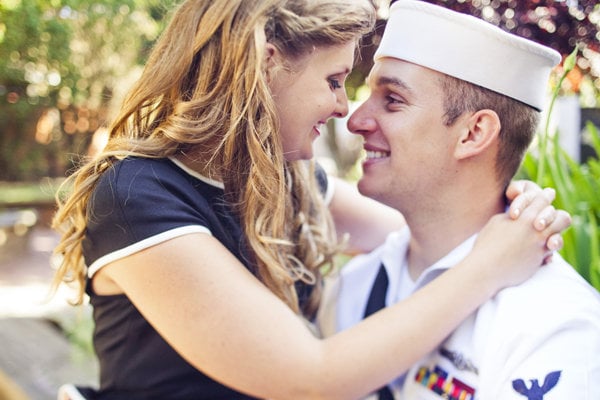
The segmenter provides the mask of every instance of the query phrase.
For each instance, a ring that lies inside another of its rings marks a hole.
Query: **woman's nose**
[[[344,117],[348,114],[349,110],[348,99],[347,94],[345,90],[341,90],[339,94],[337,94],[336,99],[336,107],[334,111],[334,116],[338,118],[340,118]]]

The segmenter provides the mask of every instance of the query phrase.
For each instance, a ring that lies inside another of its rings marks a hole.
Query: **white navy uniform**
[[[600,400],[600,294],[579,276],[577,272],[556,253],[551,263],[543,267],[527,282],[501,291],[472,314],[437,348],[414,365],[407,374],[390,384],[396,398],[405,400],[468,399],[491,400]],[[408,228],[389,235],[385,244],[369,254],[358,256],[345,266],[337,278],[327,282],[323,304],[318,316],[317,325],[325,337],[356,324],[361,320],[374,279],[382,262],[388,274],[389,284],[386,296],[386,305],[393,304],[403,299],[464,258],[472,248],[476,237],[471,237],[421,274],[416,283],[409,277],[405,260],[410,234]],[[462,291],[457,286],[457,296]]]

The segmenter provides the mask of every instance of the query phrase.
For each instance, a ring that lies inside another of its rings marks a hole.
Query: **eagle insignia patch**
[[[512,381],[512,385],[515,391],[525,396],[529,400],[543,400],[546,393],[547,393],[557,385],[562,371],[556,371],[548,373],[544,379],[544,383],[540,386],[537,379],[530,379],[530,385],[526,384],[523,379],[517,379]]]

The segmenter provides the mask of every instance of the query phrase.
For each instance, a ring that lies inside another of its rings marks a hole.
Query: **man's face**
[[[351,132],[363,136],[367,157],[363,164],[363,176],[359,183],[359,189],[363,194],[378,200],[404,212],[409,212],[411,207],[423,207],[429,201],[435,201],[435,193],[453,177],[453,154],[455,139],[458,133],[454,128],[443,125],[443,98],[440,83],[441,73],[394,58],[384,58],[376,62],[368,78],[368,84],[371,90],[370,97],[353,113],[348,122],[348,127]]]

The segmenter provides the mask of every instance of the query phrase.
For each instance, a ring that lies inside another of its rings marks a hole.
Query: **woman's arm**
[[[334,192],[329,206],[339,237],[348,234],[348,253],[352,254],[369,252],[382,244],[389,233],[399,230],[406,225],[404,218],[400,212],[377,201],[360,194],[355,186],[344,180],[330,176],[329,180],[334,180]],[[517,180],[510,183],[506,191],[507,198],[510,202],[509,215],[513,218],[518,218],[520,212],[528,206],[543,190],[533,182],[525,180]],[[534,222],[535,229],[543,229],[544,225],[552,221],[555,211],[551,206],[541,212]],[[548,247],[556,251],[562,247],[562,234],[558,232],[548,238]],[[567,217],[563,212],[562,216]]]
[[[406,225],[404,218],[400,212],[377,201],[360,194],[355,186],[344,180],[337,178],[329,177],[329,181],[334,180],[334,192],[329,207],[340,240],[344,235],[348,234],[347,252],[352,254],[369,252],[382,244],[389,233],[399,230]]]
[[[375,314],[353,328],[323,340],[315,338],[299,318],[241,265],[216,239],[206,234],[191,234],[168,241],[107,265],[98,272],[122,290],[163,337],[185,358],[193,365],[215,379],[238,390],[259,397],[274,399],[349,399],[361,397],[401,374],[414,362],[433,348],[467,316],[500,288],[523,280],[537,270],[547,252],[545,243],[549,235],[565,228],[565,221],[560,217],[541,232],[532,229],[533,218],[547,206],[548,200],[539,195],[515,222],[505,214],[494,217],[481,234],[472,253],[461,263],[404,301]]]

